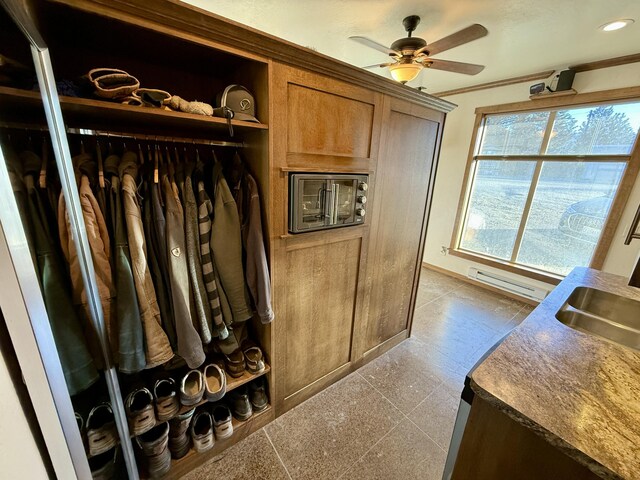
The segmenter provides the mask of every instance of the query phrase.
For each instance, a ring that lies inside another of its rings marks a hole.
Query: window
[[[599,248],[604,231],[615,227],[616,219],[609,218],[625,175],[628,171],[640,124],[640,101],[621,102],[521,112],[483,113],[479,108],[480,122],[475,134],[473,151],[457,230],[453,240],[454,252],[478,255],[498,263],[563,277],[576,266],[589,266]]]

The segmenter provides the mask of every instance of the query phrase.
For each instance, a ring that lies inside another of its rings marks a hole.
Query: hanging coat
[[[115,155],[111,155],[105,159],[105,175],[108,180],[105,195],[105,206],[110,222],[110,235],[112,239],[112,264],[116,289],[116,313],[118,328],[119,343],[118,356],[119,370],[125,373],[137,373],[145,368],[146,362],[144,334],[137,299],[133,276],[121,195],[121,187],[118,168],[120,158]]]
[[[162,174],[162,186],[164,194],[165,204],[166,232],[166,242],[169,277],[170,282],[178,347],[177,352],[186,362],[189,368],[197,368],[204,362],[205,356],[200,337],[192,322],[192,316],[190,308],[189,274],[186,260],[184,226],[184,213],[178,197],[178,190],[175,182],[170,182],[167,173]]]
[[[249,294],[247,290],[242,259],[242,245],[240,223],[236,204],[227,183],[222,174],[222,166],[218,161],[213,167],[212,183],[214,190],[213,200],[214,208],[210,243],[214,261],[219,275],[222,287],[227,298],[232,312],[234,323],[244,322],[253,316],[249,304]]]
[[[35,184],[34,171],[39,172],[40,160],[34,153],[28,152],[29,159],[22,156],[27,172],[25,179],[27,194],[25,205],[29,214],[22,219],[31,225],[30,245],[36,257],[36,270],[56,347],[69,393],[74,395],[86,389],[99,379],[98,373],[84,337],[82,326],[70,294],[69,282],[63,267],[63,261],[55,244],[55,238],[51,233],[47,217],[48,210]]]
[[[121,181],[128,240],[133,269],[134,280],[145,337],[145,341],[147,368],[152,368],[170,360],[174,355],[168,339],[162,328],[160,314],[155,291],[147,261],[147,252],[142,221],[142,215],[138,199],[136,180],[138,175],[137,154],[127,150],[120,161],[119,170]]]

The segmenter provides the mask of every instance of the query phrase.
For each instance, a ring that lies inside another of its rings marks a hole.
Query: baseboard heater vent
[[[538,302],[542,301],[548,293],[548,290],[543,289],[521,282],[489,272],[477,269],[473,267],[469,269],[468,277],[479,282],[525,297],[532,299]]]

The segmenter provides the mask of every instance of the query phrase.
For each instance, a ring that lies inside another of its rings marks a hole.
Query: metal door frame
[[[70,478],[71,472],[78,478],[91,479],[90,468],[78,429],[73,408],[49,323],[38,281],[17,207],[5,162],[0,160],[0,225],[7,242],[0,242],[0,266],[7,262],[7,271],[14,270],[12,288],[16,296],[8,295],[0,296],[2,307],[16,315],[7,315],[7,324],[43,434],[56,474],[59,478]],[[50,135],[75,246],[77,251],[84,285],[87,294],[92,323],[97,332],[106,367],[104,372],[129,479],[139,478],[116,370],[112,359],[83,216],[54,75],[48,49],[23,3],[18,0],[0,0],[0,5],[6,10],[29,41]],[[21,296],[25,304],[16,302]]]

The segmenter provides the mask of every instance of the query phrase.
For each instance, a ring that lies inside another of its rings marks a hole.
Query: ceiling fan
[[[404,84],[416,78],[423,68],[430,68],[469,75],[476,75],[485,68],[481,65],[435,59],[431,56],[486,36],[488,32],[484,26],[477,24],[472,25],[453,34],[429,44],[424,39],[417,37],[412,37],[412,33],[417,27],[420,22],[420,16],[412,15],[403,19],[403,24],[409,36],[399,39],[392,43],[391,47],[387,47],[375,41],[363,36],[351,36],[350,39],[389,55],[394,61],[387,63],[370,65],[362,68],[389,67],[392,76],[395,80]]]

